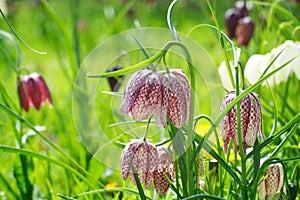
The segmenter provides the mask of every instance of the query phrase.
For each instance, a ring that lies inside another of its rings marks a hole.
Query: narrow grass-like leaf
[[[18,199],[20,198],[17,193],[17,191],[16,193],[12,187],[11,188],[11,183],[6,180],[4,176],[0,173],[0,182],[2,182],[2,184],[1,184],[3,188],[7,188],[7,191],[15,198],[13,199]]]
[[[279,149],[280,151],[287,140],[292,134],[297,127],[297,124],[295,124],[287,134],[282,140],[280,143],[273,152],[272,152],[270,157],[274,157],[279,151]]]
[[[235,179],[238,184],[241,184],[241,180],[239,178],[229,165],[225,162],[225,160],[218,155],[207,143],[203,143],[203,138],[201,138],[198,134],[197,136],[196,134],[195,139],[198,144],[203,144],[203,148],[214,158],[215,158],[222,167]]]
[[[143,188],[141,184],[138,176],[136,170],[131,161],[130,160],[130,165],[131,169],[133,172],[134,178],[139,192],[141,200],[146,200],[146,196],[145,196]]]
[[[140,197],[140,194],[137,192],[131,189],[123,187],[117,187],[113,188],[108,188],[93,190],[89,190],[91,191],[81,193],[76,195],[73,196],[75,197],[67,197],[73,199],[78,199],[80,197],[88,196],[88,195],[100,193],[104,193],[119,192],[123,192],[134,195],[137,197]],[[147,196],[146,197],[145,195],[146,199],[150,200],[153,198],[151,198]],[[63,195],[61,195],[65,197],[67,196]]]
[[[61,194],[57,194],[57,196],[63,199],[70,200],[78,200],[75,198],[69,197]]]
[[[205,199],[220,200],[225,200],[227,199],[216,196],[208,194],[195,194],[197,195],[193,195],[185,198],[182,198],[182,200],[186,200],[199,199]]]

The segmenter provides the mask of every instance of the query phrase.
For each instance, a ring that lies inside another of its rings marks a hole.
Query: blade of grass
[[[131,169],[133,172],[134,178],[139,192],[141,200],[146,200],[146,195],[145,197],[144,191],[139,179],[138,175],[134,166],[130,160],[130,165]]]

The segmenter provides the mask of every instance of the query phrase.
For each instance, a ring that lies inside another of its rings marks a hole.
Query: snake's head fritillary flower
[[[108,80],[111,90],[111,91],[116,92],[117,92],[121,85],[120,79],[122,79],[125,77],[123,76],[119,76],[115,77],[109,77]],[[110,72],[117,71],[123,69],[121,66],[115,66],[113,67],[106,72]]]
[[[175,174],[174,165],[172,152],[167,149],[167,148],[163,146],[159,146],[161,147],[158,147],[158,156],[157,165],[156,169],[154,173],[154,187],[158,194],[162,195],[167,191],[170,186],[170,184],[166,177],[166,176],[172,181],[174,181],[175,177]]]
[[[243,16],[248,16],[249,12],[249,7],[247,3],[243,1],[236,1],[235,4],[235,10],[241,11],[239,12],[242,13]]]
[[[235,33],[238,22],[243,16],[244,18],[243,12],[242,14],[241,10],[235,9],[228,9],[225,14],[225,23],[229,38],[235,38]]]
[[[160,126],[166,127],[166,117],[168,116],[173,125],[178,128],[181,128],[188,119],[190,106],[190,86],[187,78],[181,70],[175,70],[154,72],[147,69],[139,70],[131,76],[128,82],[122,99],[121,108],[121,112],[124,113],[129,114],[134,120],[139,121],[146,119],[151,115],[154,114],[157,124]]]
[[[254,32],[255,25],[251,18],[247,16],[240,19],[239,20],[235,31],[235,35],[237,39],[238,44],[242,46],[247,46],[249,43],[250,39],[251,39]]]
[[[149,189],[153,176],[156,166],[158,155],[158,153],[156,147],[148,140],[144,141],[143,139],[133,139],[135,140],[130,140],[130,141],[125,147],[121,155],[121,159],[120,164],[121,162],[122,176],[125,181],[129,175],[131,177],[130,178],[135,185],[136,185],[133,170],[131,166],[131,163],[134,168],[141,184],[145,183],[147,189]]]
[[[262,121],[261,106],[259,97],[255,92],[251,92],[245,96],[240,102],[241,129],[242,133],[242,139],[244,150],[249,146],[253,146],[257,138],[257,136],[259,133],[263,139],[264,137],[262,131],[262,124],[261,119]],[[221,131],[221,135],[224,142],[224,151],[227,152],[228,145],[231,138],[235,145],[239,145],[238,141],[237,120],[236,110],[236,106],[235,106],[225,115],[220,124]],[[222,112],[228,105],[230,103],[234,100],[236,96],[235,90],[228,92],[222,102],[222,105],[220,111]]]
[[[40,106],[46,102],[46,99],[48,101],[51,106],[52,104],[52,100],[50,92],[48,87],[45,81],[41,75],[37,73],[30,73],[32,74],[21,76],[18,82],[18,92],[22,109],[23,109],[27,112],[28,112],[30,107],[35,107],[38,111],[40,108]]]
[[[264,175],[263,179],[258,187],[259,198],[261,199],[265,199],[267,197],[268,199],[272,199],[275,195],[283,186],[284,177],[284,173],[282,165],[283,164],[277,163],[269,166]]]
[[[168,101],[167,84],[167,80],[162,74],[153,72],[153,71],[147,69],[143,69],[134,73],[130,78],[128,82],[125,90],[123,96],[121,106],[121,112],[124,113],[129,114],[134,120],[139,121],[146,119],[151,115],[155,113],[156,123],[165,127],[166,127],[167,99]]]
[[[173,70],[169,70],[169,72],[163,71],[160,72],[166,76],[169,82],[168,89],[168,108],[167,113],[170,120],[175,127],[180,128],[181,128],[188,119],[189,115],[190,105],[190,86],[188,80],[186,76],[183,72],[182,70],[174,69]]]

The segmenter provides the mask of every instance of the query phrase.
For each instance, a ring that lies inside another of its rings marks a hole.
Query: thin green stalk
[[[242,171],[241,178],[242,182],[241,189],[241,198],[242,200],[246,200],[247,198],[247,190],[246,183],[247,185],[246,174],[246,162],[244,149],[243,142],[242,134],[241,119],[241,114],[240,103],[239,101],[236,105],[236,113],[237,127],[238,135],[239,151],[241,159],[241,173]],[[240,95],[239,94],[239,77],[238,66],[235,67],[236,71],[236,96]]]

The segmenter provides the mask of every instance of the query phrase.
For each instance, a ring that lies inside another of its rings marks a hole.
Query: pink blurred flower
[[[158,158],[158,153],[156,147],[148,140],[144,141],[143,139],[134,139],[129,141],[125,147],[122,152],[121,158],[121,162],[122,176],[125,181],[129,175],[131,177],[130,178],[135,185],[136,185],[134,174],[132,170],[131,163],[135,170],[138,176],[139,180],[141,184],[145,183],[147,189],[149,189],[156,167],[157,162]]]
[[[251,92],[245,96],[240,102],[241,127],[242,135],[242,139],[244,150],[249,146],[253,146],[256,140],[258,134],[260,134],[263,139],[264,137],[262,131],[262,122],[261,106],[260,102],[259,97],[256,93]],[[236,106],[235,106],[225,115],[220,124],[221,131],[221,135],[224,142],[224,151],[227,152],[228,145],[231,138],[235,145],[239,145],[238,140],[237,122],[236,115]],[[236,96],[235,90],[231,91],[224,97],[220,111],[221,112],[234,100]]]
[[[28,112],[30,107],[34,107],[38,110],[39,110],[41,105],[43,105],[46,101],[47,100],[51,106],[52,104],[52,100],[50,92],[46,83],[42,76],[35,72],[28,75],[21,76],[19,80],[18,81],[18,92],[22,109],[23,109],[27,112]]]
[[[166,176],[172,181],[174,181],[175,177],[174,163],[173,161],[172,152],[171,152],[165,147],[162,146],[158,148],[158,157],[156,170],[154,172],[154,187],[158,194],[162,195],[167,191],[170,186],[170,184],[166,177],[164,176]]]

